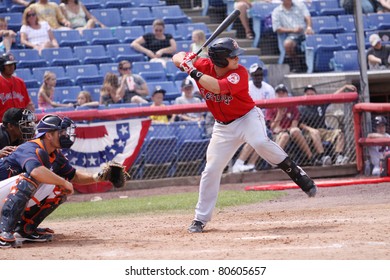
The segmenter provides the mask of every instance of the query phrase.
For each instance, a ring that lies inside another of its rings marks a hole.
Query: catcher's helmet
[[[239,55],[243,53],[244,53],[245,49],[240,48],[237,43],[236,41],[231,38],[219,38],[213,42],[209,48],[208,53],[209,56],[212,61],[216,66],[221,67],[225,67],[229,64],[226,58],[230,57],[231,58]]]
[[[383,116],[376,116],[375,119],[375,125],[379,125],[382,124],[387,125],[387,121],[385,117]]]
[[[31,111],[27,109],[19,108],[14,108],[12,107],[7,110],[4,114],[3,119],[3,123],[9,123],[15,126],[18,126],[20,131],[22,135],[22,139],[25,141],[32,139],[35,133],[35,127],[36,127],[35,123],[36,119],[35,114]]]
[[[15,68],[16,68],[16,64],[17,62],[14,57],[11,53],[5,53],[0,56],[0,71],[1,73],[4,69],[4,65],[6,65],[15,64]]]
[[[37,131],[37,135],[36,133],[35,138],[38,138],[42,136],[47,132],[51,131],[62,130],[67,129],[73,126],[74,128],[74,122],[70,119],[66,117],[62,118],[56,115],[45,115],[39,122],[36,129]]]

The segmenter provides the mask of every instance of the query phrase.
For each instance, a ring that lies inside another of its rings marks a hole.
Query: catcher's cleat
[[[29,234],[22,232],[15,232],[14,236],[15,236],[16,241],[21,242],[27,241],[32,242],[48,242],[52,241],[53,237],[53,235],[51,234],[40,234],[36,232]]]
[[[195,219],[189,227],[188,230],[189,233],[202,233],[205,226],[202,222],[196,220]]]
[[[0,239],[0,249],[2,249],[11,248],[12,246],[12,242],[4,241]]]
[[[54,234],[54,230],[53,230],[49,228],[36,228],[36,233],[41,234],[39,235],[48,234]]]

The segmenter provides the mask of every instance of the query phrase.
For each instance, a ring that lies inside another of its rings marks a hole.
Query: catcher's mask
[[[9,123],[19,128],[23,141],[27,141],[32,139],[35,133],[36,123],[35,125],[36,119],[36,118],[35,114],[31,111],[27,109],[19,108],[9,108],[4,114],[3,119],[3,123]]]
[[[227,58],[231,58],[235,57],[244,53],[245,49],[239,47],[236,41],[231,38],[219,38],[213,42],[209,48],[208,53],[209,56],[213,63],[217,66],[222,68],[226,67],[229,63],[227,59]]]
[[[60,135],[59,140],[61,148],[70,148],[73,144],[76,136],[75,131],[76,125],[72,120],[67,117],[60,117],[56,115],[45,115],[40,121],[37,126],[37,133],[35,138],[39,138],[46,134],[46,132],[60,130]],[[66,134],[62,134],[61,131],[66,131]]]

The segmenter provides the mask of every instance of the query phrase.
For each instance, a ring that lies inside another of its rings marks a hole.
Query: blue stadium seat
[[[67,86],[65,87],[55,87],[54,96],[54,100],[55,102],[64,103],[73,103],[77,102],[77,97],[80,91],[81,91],[81,87],[79,86]]]
[[[139,104],[137,103],[118,103],[114,104],[108,104],[108,109],[129,108],[138,108],[139,106]]]
[[[94,29],[89,29],[83,30],[83,38],[86,39],[87,43],[91,45],[100,45],[115,44],[119,43],[119,39],[117,37],[113,36],[111,29],[107,28],[92,28]]]
[[[73,80],[76,85],[93,84],[102,84],[104,79],[102,75],[100,75],[96,64],[90,64],[88,65],[76,65],[66,66],[66,72],[71,79]]]
[[[270,3],[262,2],[254,2],[251,9],[250,10],[250,14],[252,18],[253,24],[253,30],[255,34],[255,37],[253,43],[253,47],[257,47],[259,45],[260,39],[262,34],[267,34],[274,31],[266,29],[264,23],[266,18],[270,16],[272,12],[279,4]]]
[[[17,63],[17,67],[22,68],[43,67],[48,66],[48,64],[46,60],[41,58],[39,55],[38,51],[34,49],[16,49],[11,51],[14,56]]]
[[[101,45],[92,45],[90,46],[75,46],[73,49],[75,56],[84,64],[93,64],[108,63],[113,62],[112,58],[108,55],[107,54],[105,48]]]
[[[147,82],[154,81],[165,81],[167,80],[165,68],[164,67],[161,63],[157,62],[134,62],[132,65],[132,72],[141,75]]]
[[[338,0],[323,0],[319,1],[313,1],[313,5],[314,4],[319,16],[328,16],[335,15],[333,16],[345,14],[345,12],[344,8],[340,8]]]
[[[359,62],[358,51],[356,50],[344,50],[340,51],[335,51],[334,54],[334,70],[337,71],[358,71],[359,69]]]
[[[261,66],[265,66],[264,62],[258,57],[260,56],[254,55],[241,55],[240,57],[239,55],[239,60],[241,65],[242,65],[249,70],[250,66],[255,63],[257,63]]]
[[[147,0],[149,1],[141,0],[132,0],[134,8],[135,7],[149,7],[164,6],[166,5],[166,1],[156,0]]]
[[[356,29],[355,24],[355,20],[353,16],[354,15],[341,15],[337,16],[338,25],[344,27],[346,30],[346,32],[355,32]]]
[[[103,8],[103,6],[101,2],[101,0],[83,0],[82,2],[84,5],[88,10],[95,9]]]
[[[177,52],[181,52],[182,51],[186,52],[190,51],[190,46],[192,42],[193,41],[187,40],[185,41],[177,41],[176,44],[177,48]]]
[[[99,101],[100,99],[100,90],[102,86],[103,85],[100,84],[96,85],[84,85],[82,86],[82,90],[87,91],[90,93],[93,101]]]
[[[367,14],[367,18],[372,29],[379,30],[386,30],[390,29],[390,13],[383,13],[377,14],[379,13],[374,13],[372,14]]]
[[[165,95],[164,100],[169,101],[173,100],[182,95],[181,94],[181,93],[177,88],[174,82],[170,81],[163,81],[161,82],[148,82],[147,84],[149,91],[149,99],[154,91],[158,88],[161,88],[167,91]]]
[[[16,76],[22,79],[26,85],[27,88],[32,88],[39,87],[40,85],[39,80],[36,79],[32,74],[30,70],[31,69],[25,68],[15,69],[15,76]]]
[[[151,10],[147,7],[135,7],[131,8],[123,8],[120,10],[121,14],[121,19],[122,25],[127,26],[140,26],[151,25],[156,18],[154,16],[151,12]]]
[[[119,43],[130,43],[136,39],[137,38],[144,35],[145,33],[144,28],[141,26],[122,26],[117,28],[116,28],[114,32],[114,36],[121,42]]]
[[[166,64],[165,70],[166,70],[167,79],[170,81],[175,81],[179,80],[181,81],[187,77],[189,75],[185,72],[183,72],[177,68],[173,62],[174,61],[168,61]]]
[[[207,38],[208,37],[212,34],[211,33],[208,27],[205,23],[188,23],[186,24],[179,24],[175,27],[177,28],[176,34],[181,37],[182,40],[192,40],[192,32],[195,30],[203,30]]]
[[[146,141],[151,139],[153,137],[170,137],[175,136],[176,130],[176,126],[172,125],[174,123],[163,124],[165,123],[152,123],[149,129],[145,139]]]
[[[15,32],[19,32],[22,24],[22,13],[20,12],[9,12],[1,14],[1,17],[7,20],[8,29],[12,30]]]
[[[191,22],[191,19],[186,15],[183,12],[179,5],[173,5],[169,6],[165,6],[151,7],[151,9],[152,13],[155,18],[158,18],[163,20],[165,24],[176,24],[187,23]]]
[[[313,72],[321,72],[332,71],[332,66],[330,62],[333,57],[333,52],[343,49],[341,45],[336,42],[335,37],[331,34],[316,34],[312,35],[308,35],[306,38],[306,51],[312,50],[313,54]]]
[[[36,88],[27,88],[27,90],[32,102],[34,103],[35,108],[38,108],[38,93],[40,88],[38,87]]]
[[[131,62],[144,62],[145,60],[145,55],[141,53],[140,53],[131,47],[130,44],[116,44],[112,45],[106,45],[108,54],[112,57],[115,62],[119,62],[123,60],[127,60]]]
[[[104,6],[104,8],[122,8],[131,7],[133,5],[132,0],[106,0]]]
[[[357,46],[356,33],[340,33],[335,35],[336,38],[338,43],[342,46],[344,50],[356,50],[357,48]]]
[[[75,65],[79,65],[81,61],[77,58],[75,58],[72,49],[69,47],[62,47],[60,48],[53,48],[43,49],[41,55],[49,64],[51,66],[58,66]]]
[[[57,81],[56,82],[56,86],[73,86],[74,82],[67,76],[63,67],[61,66],[52,66],[48,67],[32,68],[33,75],[41,84],[43,81],[44,74],[47,70],[56,74]]]
[[[73,107],[57,107],[53,108],[49,108],[43,109],[43,112],[48,113],[55,113],[64,112],[73,111],[76,109]],[[69,101],[68,103],[70,103]]]
[[[174,38],[176,40],[183,40],[182,35],[178,34],[176,28],[174,24],[165,24],[165,28],[164,33],[171,34]],[[153,33],[153,26],[151,25],[146,25],[145,27],[144,25],[145,31],[145,33]]]
[[[108,27],[116,27],[121,25],[121,16],[118,8],[110,8],[108,9],[94,9],[90,10],[91,14],[95,16],[98,20]]]
[[[114,62],[116,63],[105,63],[99,64],[99,73],[103,76],[104,76],[109,72],[113,73],[118,74],[118,63]]]
[[[325,34],[329,33],[331,34],[342,33],[347,31],[345,27],[340,26],[337,21],[335,16],[331,15],[327,16],[322,16],[312,17],[312,25],[313,29],[316,34]]]
[[[79,31],[75,30],[54,30],[53,32],[54,36],[58,42],[59,46],[62,47],[67,47],[82,46],[87,45],[87,41],[80,35]]]
[[[178,139],[178,145],[182,144],[185,140],[195,140],[204,139],[206,134],[205,128],[204,126],[204,122],[198,123],[200,122],[188,121],[179,121],[171,123],[172,127],[173,125],[175,130],[175,135]]]
[[[7,11],[7,6],[5,2],[6,1],[1,1],[0,4],[0,13],[6,13]]]

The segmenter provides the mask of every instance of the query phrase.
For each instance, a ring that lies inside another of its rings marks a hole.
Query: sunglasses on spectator
[[[36,16],[36,13],[30,13],[32,14],[27,14],[27,17],[31,17]]]
[[[126,71],[131,70],[131,67],[123,67],[125,68],[121,68],[121,70]]]

